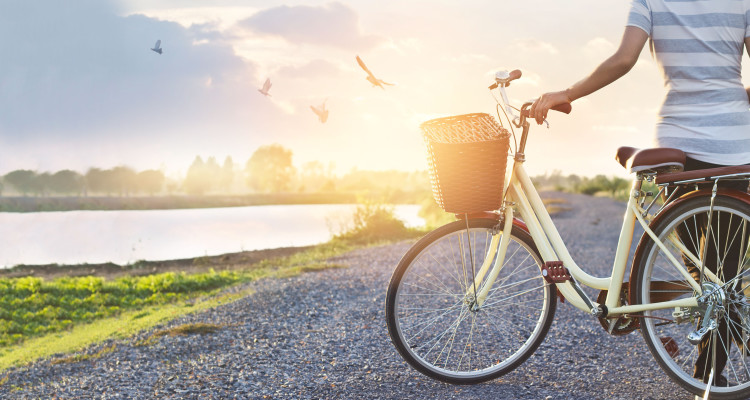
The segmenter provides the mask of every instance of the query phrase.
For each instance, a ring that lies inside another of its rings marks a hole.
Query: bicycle
[[[459,219],[430,232],[409,249],[394,270],[386,296],[386,318],[390,337],[402,357],[415,369],[432,378],[455,384],[474,384],[498,378],[524,363],[544,340],[554,317],[558,297],[594,317],[614,336],[640,330],[652,355],[671,379],[690,392],[723,399],[750,397],[750,267],[747,242],[750,217],[750,194],[719,187],[719,182],[750,179],[750,165],[682,172],[685,156],[680,150],[619,148],[618,161],[635,173],[610,277],[592,277],[575,264],[525,169],[525,148],[530,126],[528,118],[529,101],[518,108],[510,106],[505,89],[522,73],[499,71],[490,90],[498,89],[501,99],[494,98],[510,124],[522,130],[521,137],[509,159],[513,161],[510,177],[503,181],[499,209],[455,215]],[[644,229],[631,264],[629,281],[624,280],[636,222]],[[708,346],[710,355],[704,357],[702,376],[696,375],[699,346]],[[727,354],[726,384],[719,379],[720,350]],[[581,284],[601,291],[596,299],[591,299],[581,288]],[[644,182],[653,182],[660,191],[655,194],[644,189]],[[675,193],[686,188],[696,189],[678,197]],[[737,254],[737,261],[727,259],[730,250]],[[737,273],[728,271],[736,261]],[[556,111],[570,112],[569,106]]]

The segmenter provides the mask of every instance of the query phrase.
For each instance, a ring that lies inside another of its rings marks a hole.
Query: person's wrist
[[[573,100],[571,95],[570,93],[570,89],[568,88],[563,91],[563,93],[566,98],[568,102],[568,103],[572,103]]]

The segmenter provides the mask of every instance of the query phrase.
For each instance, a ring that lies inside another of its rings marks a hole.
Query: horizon
[[[630,2],[603,3],[593,0],[572,0],[564,4],[548,0],[505,5],[488,1],[465,4],[411,0],[401,3],[396,11],[363,0],[302,2],[261,1],[85,0],[63,5],[49,0],[38,3],[0,3],[0,47],[7,56],[0,63],[0,172],[21,169],[44,171],[129,166],[137,170],[159,169],[169,176],[183,176],[195,156],[223,159],[228,156],[242,165],[258,147],[277,143],[293,152],[295,166],[314,161],[335,165],[337,176],[355,169],[373,171],[426,171],[426,153],[418,125],[435,117],[481,112],[495,115],[495,102],[486,90],[496,69],[521,69],[525,75],[508,89],[513,105],[547,91],[563,89],[584,77],[617,48]],[[623,79],[573,104],[571,115],[550,113],[550,129],[536,127],[529,136],[527,169],[531,175],[545,175],[559,169],[563,174],[629,176],[613,159],[618,146],[650,147],[663,87],[658,71],[648,51],[643,51],[637,65]],[[367,75],[355,62],[358,55],[378,79],[397,84],[380,89],[365,80]],[[323,124],[310,108],[324,103],[330,114]],[[269,77],[272,83],[269,98],[258,91]],[[161,39],[162,54],[149,50]],[[549,11],[538,16],[531,12],[540,9]]]

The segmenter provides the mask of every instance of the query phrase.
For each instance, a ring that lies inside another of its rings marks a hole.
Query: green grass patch
[[[20,344],[0,348],[0,372],[12,366],[17,366],[29,363],[40,358],[49,357],[56,354],[67,354],[82,350],[88,346],[109,339],[119,339],[131,337],[137,333],[167,322],[173,319],[187,314],[201,311],[237,300],[252,293],[251,289],[235,293],[212,296],[203,296],[188,304],[178,303],[146,307],[144,310],[124,312],[119,315],[73,326],[69,331],[46,335],[41,337],[32,338]]]
[[[396,218],[392,206],[385,204],[369,201],[365,201],[357,207],[352,217],[352,225],[347,231],[335,236],[334,240],[354,245],[366,245],[396,239],[401,239],[422,236],[425,231],[407,228],[402,221]]]
[[[101,349],[95,353],[91,354],[78,354],[57,358],[50,361],[51,364],[57,364],[74,363],[87,360],[93,359],[97,359],[101,357],[106,354],[110,353],[116,350],[117,346],[116,343]]]
[[[153,305],[165,304],[186,299],[197,293],[203,293],[242,281],[246,278],[240,273],[227,271],[217,272],[212,270],[206,273],[188,274],[171,272],[138,277],[125,277],[107,281],[103,278],[90,276],[73,278],[65,277],[48,282],[41,278],[31,277],[0,279],[0,346],[12,345],[26,339],[67,330],[73,325],[118,315],[121,312]]]

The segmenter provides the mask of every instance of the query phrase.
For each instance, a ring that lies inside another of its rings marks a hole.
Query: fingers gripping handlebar
[[[498,71],[495,75],[495,83],[488,87],[491,91],[499,87],[501,88],[508,87],[511,82],[522,77],[522,71],[516,69],[510,72],[506,71]],[[569,114],[572,110],[572,106],[569,104],[563,104],[550,108],[553,110]],[[529,108],[533,103],[525,103],[522,108],[521,113],[524,118],[529,116],[528,106]],[[502,89],[501,91],[504,96],[504,91]]]
[[[553,107],[549,109],[553,110],[567,114],[569,114],[572,110],[572,105],[569,103],[565,103]],[[521,114],[521,115],[528,118],[529,116],[529,111],[528,107],[529,107],[534,103],[527,103],[522,107]]]

